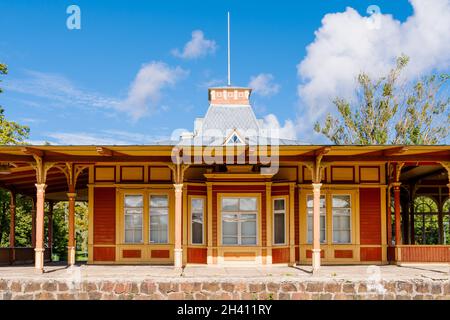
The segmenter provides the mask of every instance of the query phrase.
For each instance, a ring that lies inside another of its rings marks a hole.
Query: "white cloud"
[[[283,126],[281,126],[277,118],[274,114],[270,114],[266,116],[265,115],[263,125],[264,129],[278,130],[278,134],[279,138],[285,139],[296,140],[297,135],[296,130],[297,132],[296,127],[293,121],[289,119],[285,121]]]
[[[8,79],[5,83],[5,88],[8,90],[40,98],[51,100],[57,105],[82,105],[103,108],[116,108],[119,102],[117,99],[93,92],[77,88],[69,79],[61,75],[30,70],[25,71],[26,78],[22,79]]]
[[[51,144],[60,145],[141,145],[153,143],[156,141],[170,140],[170,136],[155,136],[149,135],[118,130],[102,130],[102,131],[93,133],[91,132],[58,132],[48,133],[46,136]],[[34,144],[39,141],[30,141]]]
[[[32,140],[29,139],[25,140],[26,143],[32,145],[44,145],[49,141],[41,140]]]
[[[204,37],[204,33],[200,30],[195,30],[192,32],[192,36],[191,40],[186,43],[182,51],[178,49],[173,49],[172,54],[177,57],[185,59],[193,59],[203,57],[207,55],[215,52],[217,48],[216,42],[213,40],[209,40]]]
[[[272,74],[260,73],[262,74],[260,74],[256,76],[252,76],[251,78],[248,86],[253,89],[253,92],[262,96],[271,96],[279,92],[280,87],[279,85],[273,82],[274,78]]]
[[[134,120],[138,120],[155,109],[162,96],[164,89],[173,85],[189,73],[189,72],[179,67],[172,67],[162,62],[154,61],[142,66],[131,84],[126,98],[114,97],[79,88],[69,79],[61,75],[28,70],[25,73],[26,77],[21,79],[9,79],[5,84],[5,89],[11,91],[51,101],[46,106],[60,107],[73,106],[88,108],[113,109],[127,114]],[[168,110],[168,105],[160,105],[160,110],[164,112]]]
[[[20,121],[26,123],[35,124],[42,123],[48,121],[45,119],[34,118],[28,117],[23,117],[25,118],[21,118]]]
[[[174,85],[179,80],[188,74],[188,72],[179,67],[173,68],[162,62],[155,61],[150,63],[143,65],[137,74],[129,90],[127,99],[120,103],[118,107],[119,110],[126,111],[135,120],[139,119],[147,114],[150,108],[148,107],[154,107],[160,99],[163,89],[168,86]]]
[[[401,22],[386,14],[378,14],[371,17],[360,16],[353,8],[347,8],[345,12],[328,14],[323,18],[321,27],[315,33],[315,40],[307,48],[307,56],[297,65],[298,74],[301,79],[301,83],[298,87],[298,94],[306,109],[301,111],[303,115],[302,122],[305,126],[305,132],[311,132],[311,127],[306,125],[312,123],[331,109],[331,100],[337,96],[352,98],[355,81],[357,74],[363,71],[374,77],[380,76],[393,67],[396,57],[403,53],[410,57],[410,62],[404,73],[406,77],[411,78],[433,70],[443,71],[448,69],[450,65],[450,2],[446,0],[410,0],[414,13],[405,22]]]

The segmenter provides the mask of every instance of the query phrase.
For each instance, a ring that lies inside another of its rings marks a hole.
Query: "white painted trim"
[[[287,196],[275,196],[277,197],[272,197],[272,245],[277,246],[284,246],[288,244],[287,239],[288,230],[287,217],[287,213],[288,211],[286,205],[287,207]],[[284,239],[283,243],[275,243],[275,213],[280,213],[283,212],[284,214]],[[275,210],[275,200],[283,200],[284,202],[284,210]]]

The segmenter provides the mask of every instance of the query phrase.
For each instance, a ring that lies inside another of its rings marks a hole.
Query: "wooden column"
[[[272,199],[271,192],[272,182],[266,182],[266,226],[267,224],[266,231],[266,244],[267,248],[266,255],[266,264],[271,265],[273,261],[272,260],[272,254],[273,236],[272,238],[273,232],[273,216]]]
[[[312,183],[313,189],[313,238],[312,261],[313,274],[315,273],[320,269],[321,261],[320,237],[320,189],[322,185],[321,183]]]
[[[439,190],[438,201],[438,240],[440,245],[444,244],[444,233],[443,214],[443,207],[442,209],[443,204],[443,200],[441,187],[439,187],[438,190]]]
[[[410,244],[415,244],[415,237],[414,222],[415,218],[414,214],[415,208],[414,204],[415,192],[415,185],[410,185],[410,196],[409,201],[410,201],[409,205],[410,219]]]
[[[393,183],[394,193],[394,204],[395,226],[395,258],[396,262],[400,262],[401,260],[401,250],[399,246],[402,243],[401,238],[401,216],[400,207],[401,209],[400,200],[400,187],[401,183],[399,182],[395,182]]]
[[[401,244],[401,215],[400,194],[400,187],[401,183],[397,182],[395,182],[394,184],[393,182],[394,192],[394,204],[395,224],[395,242],[396,246]]]
[[[189,216],[188,207],[189,207],[188,203],[187,190],[187,184],[184,184],[183,188],[182,201],[182,209],[183,213],[182,222],[183,229],[182,234],[182,244],[183,252],[186,253],[182,255],[183,257],[183,265],[187,265],[187,254],[189,242],[189,234],[188,236],[189,225],[191,221],[191,219]]]
[[[289,187],[289,210],[285,210],[289,212],[289,221],[288,219],[289,227],[289,253],[290,251],[289,258],[289,265],[294,267],[295,263],[295,218],[294,220],[295,214],[295,184],[291,183]]]
[[[11,191],[10,192],[10,231],[9,235],[10,251],[10,263],[13,264],[15,260],[15,249],[14,251],[15,245],[15,227],[16,207],[16,196],[15,192]]]
[[[213,234],[212,225],[213,227],[212,211],[213,197],[212,186],[211,184],[207,182],[207,219],[206,223],[207,231],[207,264],[213,264],[214,262],[213,247]]]
[[[387,243],[388,247],[391,247],[392,245],[392,217],[391,198],[391,187],[388,187],[387,190],[387,209],[386,213],[387,235]]]
[[[53,209],[54,203],[53,201],[49,201],[48,203],[49,207],[48,215],[48,248],[50,251],[50,260],[52,255],[53,239]]]
[[[181,268],[183,263],[182,236],[182,198],[183,184],[174,184],[175,190],[175,237],[174,260],[174,266],[177,268]]]
[[[40,272],[44,271],[44,229],[44,212],[45,192],[46,184],[36,184],[37,193],[36,194],[36,232],[35,255],[35,267],[36,271]]]
[[[75,205],[76,193],[74,192],[74,188],[70,188],[67,194],[68,198],[68,265],[72,267],[75,263],[75,254],[76,248],[75,233]]]
[[[36,198],[33,197],[31,200],[32,200],[31,212],[32,224],[31,235],[31,239],[32,247],[35,248],[36,246]]]

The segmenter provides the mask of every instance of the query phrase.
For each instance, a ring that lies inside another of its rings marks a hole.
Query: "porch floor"
[[[41,274],[36,273],[33,265],[0,266],[0,279],[11,280],[71,280],[75,277],[93,281],[102,280],[121,280],[136,281],[150,279],[160,279],[165,281],[186,279],[199,280],[231,280],[235,279],[260,280],[317,280],[345,280],[352,281],[365,280],[373,274],[369,266],[357,265],[322,266],[318,274],[312,275],[310,266],[228,266],[188,266],[181,270],[177,270],[171,266],[138,265],[134,266],[126,265],[90,265],[80,264],[70,268],[60,263],[52,263],[45,266],[45,273]],[[450,280],[450,265],[438,265],[425,264],[421,265],[388,265],[378,266],[380,273],[380,280]]]

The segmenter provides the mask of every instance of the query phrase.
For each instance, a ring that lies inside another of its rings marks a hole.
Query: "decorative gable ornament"
[[[225,141],[224,145],[245,145],[244,141],[240,136],[236,130],[234,130],[231,134]]]

